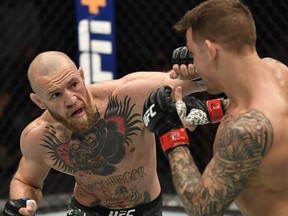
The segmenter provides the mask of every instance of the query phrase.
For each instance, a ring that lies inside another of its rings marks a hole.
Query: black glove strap
[[[27,198],[23,198],[19,199],[12,199],[8,201],[5,205],[5,206],[3,210],[3,216],[20,216],[20,214],[18,212],[20,208],[25,207],[26,207],[26,201],[30,199]]]

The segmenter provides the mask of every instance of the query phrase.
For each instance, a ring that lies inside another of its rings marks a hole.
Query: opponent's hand
[[[187,47],[179,47],[174,50],[171,59],[173,71],[170,72],[170,78],[174,79],[179,78],[177,79],[193,80],[193,81],[198,83],[203,84],[203,80],[200,78],[194,65],[193,64],[193,57],[191,51],[190,53]]]
[[[192,131],[196,128],[197,125],[201,125],[211,123],[215,123],[220,122],[225,112],[224,103],[224,98],[220,98],[204,101],[198,99],[192,96],[187,96],[182,99],[182,89],[179,85],[175,90],[174,96],[176,101],[176,109],[180,119],[184,127]],[[187,114],[187,108],[189,113]]]
[[[182,145],[189,145],[189,139],[185,129],[183,127],[181,122],[176,111],[175,103],[173,102],[171,92],[172,92],[171,88],[167,86],[162,87],[152,92],[145,102],[143,110],[143,120],[145,125],[150,131],[155,133],[159,138],[160,143],[162,148],[165,153],[167,153],[176,147]]]
[[[8,201],[7,202],[3,210],[3,216],[21,216],[19,215],[30,216],[35,215],[37,209],[37,205],[36,201],[28,198],[23,198],[19,199],[12,199]]]

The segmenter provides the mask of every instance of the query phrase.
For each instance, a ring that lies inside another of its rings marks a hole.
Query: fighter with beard
[[[12,179],[10,186],[10,200],[6,203],[3,213],[7,215],[34,215],[42,199],[42,190],[44,181],[51,168],[75,177],[75,185],[73,195],[69,202],[67,215],[160,215],[162,206],[161,191],[156,169],[156,152],[154,134],[145,129],[142,119],[143,103],[153,90],[164,85],[169,85],[172,89],[181,84],[185,94],[206,90],[204,86],[190,81],[174,80],[169,78],[169,73],[159,72],[138,72],[132,73],[120,79],[106,81],[89,85],[85,85],[83,68],[78,68],[69,57],[62,52],[50,51],[39,54],[32,62],[28,70],[28,77],[33,91],[30,95],[31,100],[43,110],[43,114],[28,125],[21,134],[20,145],[23,156],[20,161],[18,169]]]

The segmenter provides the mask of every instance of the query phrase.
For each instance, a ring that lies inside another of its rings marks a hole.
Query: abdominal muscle
[[[106,177],[100,176],[86,177],[88,176],[76,177],[76,182],[74,190],[74,196],[78,202],[85,206],[102,206],[107,208],[116,209],[130,208],[142,203],[145,203],[156,199],[160,192],[160,186],[159,182],[157,178],[156,172],[151,172],[146,168],[142,166],[139,166],[132,169],[121,172],[117,172],[117,174],[111,175]]]

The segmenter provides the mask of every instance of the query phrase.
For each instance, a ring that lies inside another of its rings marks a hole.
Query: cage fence
[[[0,141],[0,179],[1,185],[0,189],[1,207],[8,198],[9,183],[16,169],[21,155],[19,145],[19,137],[22,130],[29,122],[37,117],[41,112],[29,99],[30,88],[26,75],[29,64],[38,53],[49,50],[57,50],[65,53],[77,63],[77,31],[75,21],[75,4],[74,0],[63,1],[39,0],[0,0],[0,30],[1,34],[0,41],[1,50],[0,55],[1,72],[0,77],[0,128],[1,132]],[[173,30],[173,26],[185,13],[189,9],[201,2],[196,0],[183,0],[179,1],[163,0],[159,1],[145,0],[115,0],[115,14],[117,50],[117,64],[118,78],[135,71],[169,70],[171,66],[170,60],[172,51],[177,47],[185,45],[184,36],[178,34]],[[257,47],[261,57],[270,56],[288,64],[288,1],[282,0],[270,0],[255,1],[246,2],[251,9],[256,23],[258,36]],[[44,189],[44,201],[39,210],[43,212],[53,209],[64,209],[72,192],[74,181],[73,177],[51,170],[45,182]],[[199,168],[202,172],[212,156],[212,146],[214,135],[217,129],[217,124],[198,127],[192,135],[191,152],[196,159]],[[158,171],[164,197],[164,205],[168,208],[182,208],[173,186],[168,161],[158,148],[157,154],[158,160]],[[232,205],[228,213],[239,215],[238,209]],[[211,97],[203,93],[199,93],[198,97],[207,99]]]

